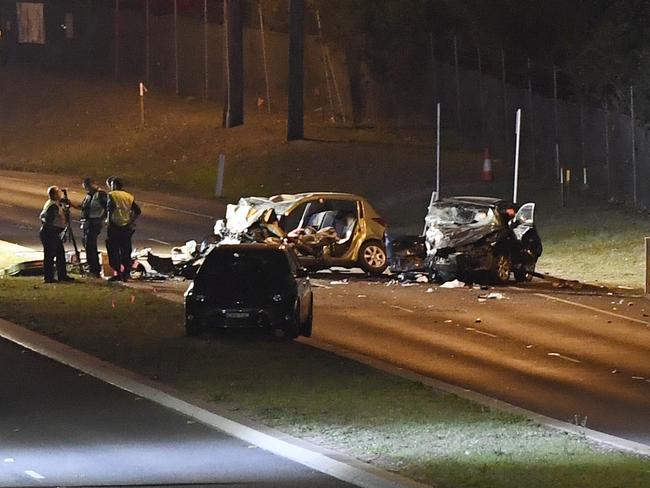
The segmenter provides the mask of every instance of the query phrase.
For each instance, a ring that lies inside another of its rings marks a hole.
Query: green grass
[[[638,213],[622,207],[614,207],[603,204],[593,204],[576,208],[550,210],[542,208],[539,214],[539,228],[544,245],[544,253],[539,263],[539,268],[556,276],[601,284],[630,286],[636,288],[643,288],[645,272],[644,237],[650,235],[650,219],[647,214]]]
[[[280,430],[335,449],[401,474],[443,487],[582,487],[586,488],[641,487],[650,486],[650,460],[605,450],[577,436],[549,430],[522,418],[495,411],[409,381],[404,380],[302,344],[257,337],[228,336],[184,338],[181,306],[142,292],[104,284],[42,285],[38,279],[1,279],[0,284],[0,315],[92,354],[171,385],[187,393],[218,404]]]

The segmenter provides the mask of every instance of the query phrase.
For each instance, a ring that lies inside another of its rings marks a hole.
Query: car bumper
[[[187,323],[194,323],[213,328],[232,329],[271,329],[284,326],[292,319],[291,313],[280,310],[273,310],[261,308],[228,309],[216,308],[203,308],[201,309],[186,309],[186,319]]]

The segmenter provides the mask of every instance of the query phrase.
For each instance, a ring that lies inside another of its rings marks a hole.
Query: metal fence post
[[[645,283],[644,290],[645,294],[650,294],[650,237],[645,237]]]
[[[608,201],[613,198],[612,191],[610,156],[609,129],[609,112],[608,101],[606,97],[605,102],[605,161],[607,180],[607,193]]]
[[[483,147],[487,147],[487,143],[485,135],[485,131],[484,122],[485,118],[484,111],[483,83],[482,76],[482,60],[480,47],[477,46],[476,50],[477,58],[478,81],[479,103],[479,109],[480,137],[481,143]]]
[[[267,56],[265,35],[264,20],[262,7],[262,3],[260,0],[258,3],[258,9],[260,28],[260,33],[261,43],[265,81],[267,101],[267,109],[270,114],[271,112],[271,99],[270,86],[268,65]],[[320,18],[319,23],[320,25]]]
[[[209,61],[208,38],[208,0],[204,0],[203,9],[203,34],[204,66],[204,80],[203,101],[207,103],[209,96]]]
[[[457,124],[459,131],[462,131],[461,99],[460,96],[460,78],[459,67],[458,50],[457,37],[458,36],[454,35],[453,40],[454,59],[455,71],[456,95]]]
[[[504,49],[502,47],[501,52],[502,83],[503,105],[503,112],[504,122],[503,126],[504,134],[504,158],[505,160],[509,152],[509,132],[510,128],[508,124],[508,106],[507,95],[505,53]]]
[[[532,84],[531,61],[529,56],[527,60],[528,88],[528,117],[530,128],[530,143],[532,171],[533,175],[537,175],[536,149],[535,140],[535,129],[534,102]]]
[[[148,86],[150,83],[150,1],[146,0],[145,3],[145,80]]]
[[[631,114],[630,118],[631,122],[631,140],[632,148],[631,146],[632,158],[632,175],[633,197],[633,203],[636,208],[638,203],[637,185],[637,181],[638,177],[637,172],[636,147],[636,135],[634,103],[634,87],[630,85],[630,104]]]
[[[174,53],[174,68],[175,92],[178,96],[180,92],[179,85],[179,63],[178,40],[178,4],[177,0],[173,0],[173,31]]]

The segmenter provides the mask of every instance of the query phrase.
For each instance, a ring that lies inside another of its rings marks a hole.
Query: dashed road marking
[[[159,244],[166,245],[172,245],[168,242],[164,241],[153,238],[149,238],[146,240],[151,241]]]
[[[34,479],[39,480],[45,479],[45,477],[40,474],[39,473],[32,470],[27,470],[23,472]]]
[[[469,327],[467,327],[466,330],[471,331],[476,333],[494,338],[496,338],[499,336],[490,333],[473,328]]]
[[[414,313],[414,310],[409,309],[396,305],[391,305],[391,308],[397,309],[403,311],[411,313]]]
[[[4,458],[3,462],[6,463],[12,463],[14,462],[14,458]]]
[[[10,208],[14,206],[13,205],[1,202],[0,201],[0,206],[6,207]]]
[[[561,359],[575,363],[581,363],[581,361],[555,352],[550,352],[546,354],[549,356],[557,357]]]
[[[601,313],[644,325],[650,326],[650,322],[615,313],[609,311],[567,300],[540,293],[535,293],[536,296],[553,300],[570,305]]]

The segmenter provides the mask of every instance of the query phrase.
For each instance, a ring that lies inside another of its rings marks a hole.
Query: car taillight
[[[387,227],[387,222],[386,224],[385,220],[380,217],[376,217],[371,219],[376,222],[380,225],[384,227]]]

